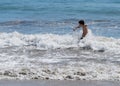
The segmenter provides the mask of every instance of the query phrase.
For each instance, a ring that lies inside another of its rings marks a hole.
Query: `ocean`
[[[118,0],[59,0],[5,0],[1,0],[0,3],[0,79],[17,79],[21,80],[40,79],[45,79],[68,80],[111,80],[115,81],[116,80],[120,81],[120,1]],[[73,31],[73,28],[77,26],[78,21],[82,19],[86,21],[85,22],[89,29],[88,35],[82,40],[78,44],[78,40],[82,34],[82,30],[81,28],[76,31]]]

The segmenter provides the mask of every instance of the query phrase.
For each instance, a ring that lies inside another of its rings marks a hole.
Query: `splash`
[[[25,46],[35,46],[36,48],[43,49],[47,49],[45,50],[50,49],[63,48],[76,47],[89,48],[93,50],[107,50],[111,51],[112,49],[112,51],[119,50],[120,48],[120,39],[110,38],[106,37],[102,37],[93,35],[91,31],[89,29],[89,33],[82,41],[81,39],[79,43],[78,44],[79,39],[81,36],[81,31],[79,32],[75,32],[72,34],[59,35],[55,34],[35,34],[27,35],[16,32],[10,33],[0,33],[0,46],[1,48],[8,47],[12,47],[16,46],[20,47]]]

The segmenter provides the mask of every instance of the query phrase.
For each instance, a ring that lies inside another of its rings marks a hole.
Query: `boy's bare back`
[[[83,28],[83,32],[82,37],[85,37],[86,36],[88,32],[87,25],[85,25],[81,28]]]

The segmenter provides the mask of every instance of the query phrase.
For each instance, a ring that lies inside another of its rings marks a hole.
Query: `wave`
[[[50,27],[53,26],[51,27],[56,26],[58,27],[59,26],[65,25],[64,26],[68,24],[72,24],[73,25],[72,21],[75,21],[75,19],[68,19],[70,20],[64,19],[66,20],[58,21],[34,21],[24,20],[20,20],[10,21],[0,22],[0,26],[7,26],[20,25],[29,25],[40,26],[41,27],[46,26]],[[77,19],[77,21],[78,21],[78,20]]]
[[[120,81],[119,75],[120,71],[119,72],[120,56],[120,39],[111,38],[98,36],[93,35],[91,31],[89,29],[89,34],[82,40],[78,43],[78,39],[81,35],[81,31],[77,33],[77,31],[72,34],[61,35],[53,34],[33,34],[29,35],[23,34],[17,32],[9,33],[0,33],[0,75],[1,75],[0,79],[17,79],[24,80],[29,79],[27,80],[34,79],[44,79],[75,80],[118,80]],[[106,51],[104,52],[93,52],[97,50],[98,51]]]
[[[78,43],[78,40],[81,36],[81,32],[75,32],[72,34],[59,35],[55,34],[28,34],[30,35],[22,34],[17,32],[7,33],[0,33],[0,44],[1,48],[8,47],[12,47],[16,46],[20,47],[23,46],[35,46],[36,48],[43,49],[48,49],[65,48],[70,48],[72,47],[76,48],[80,47],[85,48],[89,48],[93,50],[108,50],[112,51],[116,50],[115,51],[120,49],[120,39],[111,38],[99,36],[94,36],[90,30],[89,33],[86,37],[87,38],[85,38]]]

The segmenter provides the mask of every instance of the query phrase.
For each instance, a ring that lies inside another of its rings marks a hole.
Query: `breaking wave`
[[[50,49],[63,48],[80,47],[89,48],[93,50],[115,50],[115,51],[120,49],[120,39],[110,38],[106,37],[94,36],[90,30],[89,33],[83,40],[78,41],[81,36],[81,32],[75,32],[72,34],[59,35],[55,34],[32,34],[28,35],[19,33],[18,32],[6,33],[0,33],[0,47],[2,48],[6,47],[10,47],[19,46],[17,47],[24,46],[35,46],[36,48],[43,49]],[[77,42],[79,41],[79,43]]]

